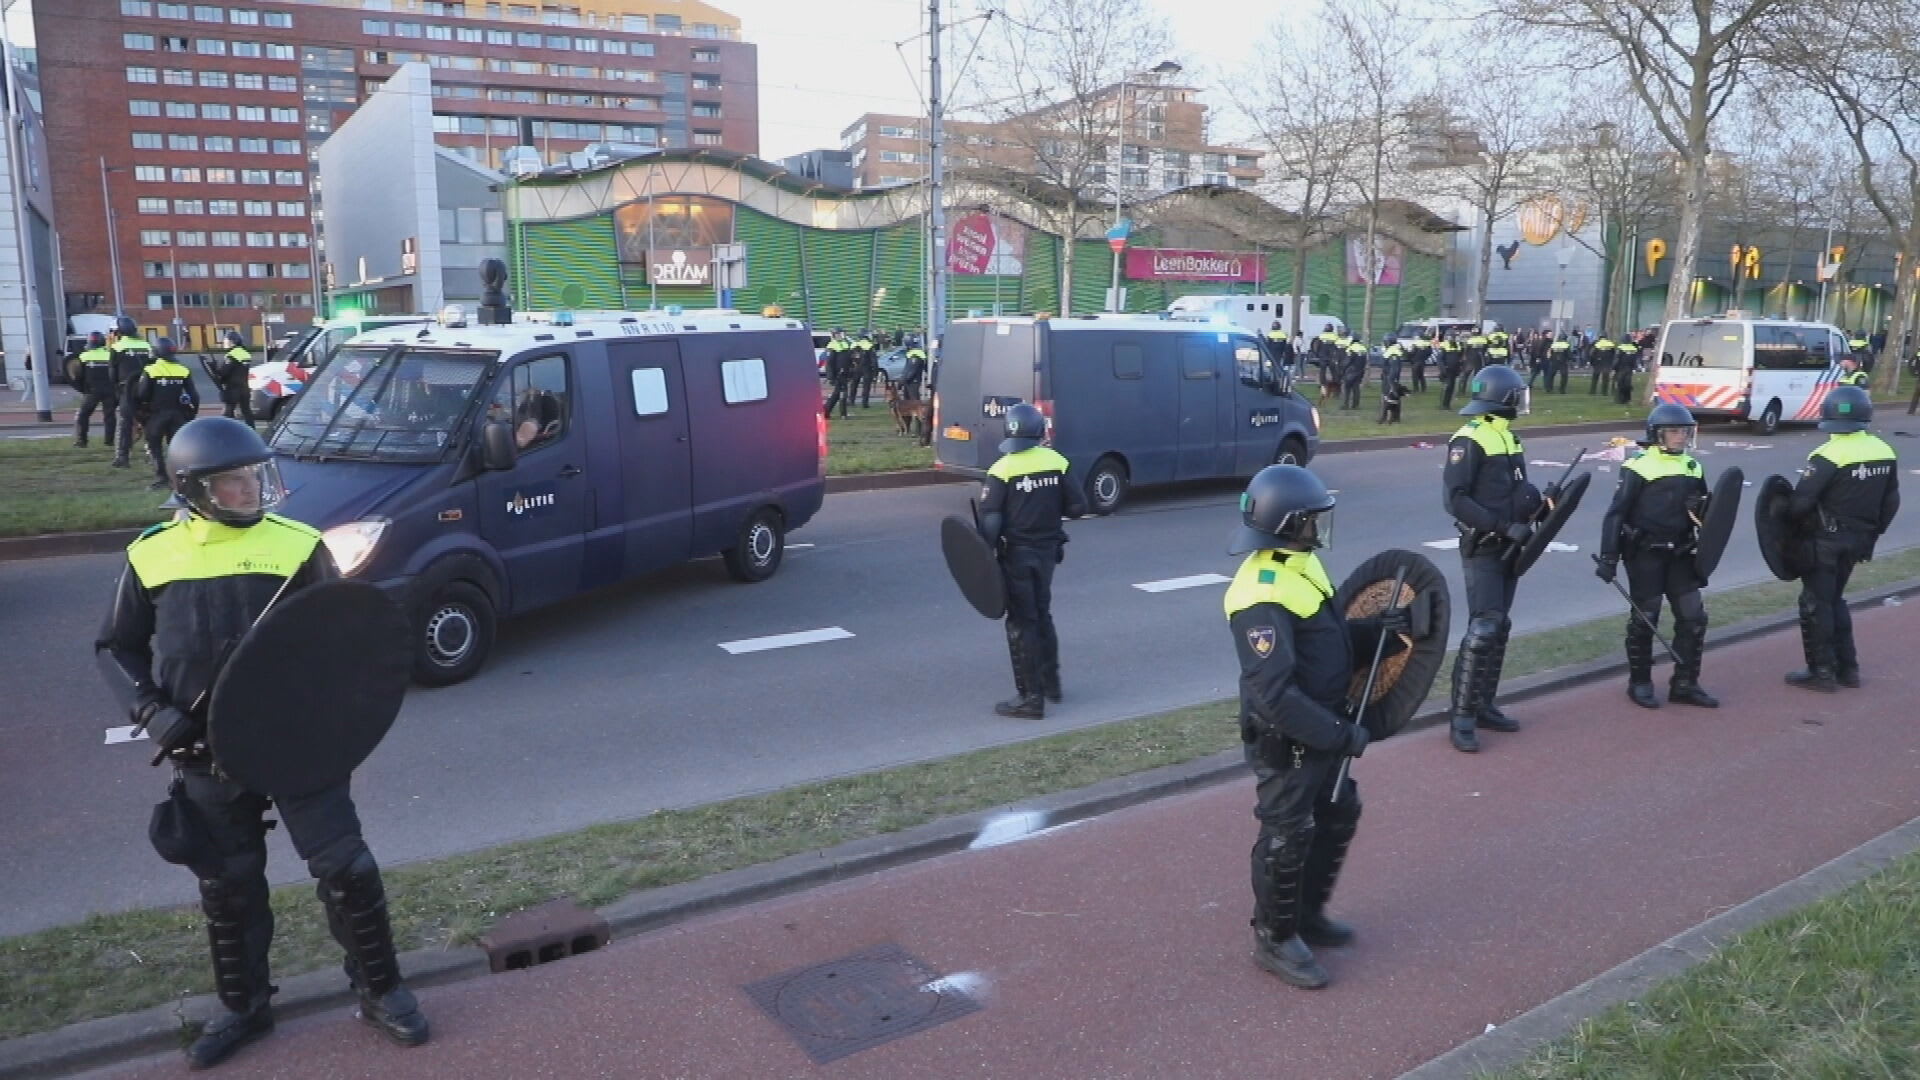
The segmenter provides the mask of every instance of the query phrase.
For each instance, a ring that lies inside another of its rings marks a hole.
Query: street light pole
[[[107,165],[104,156],[99,156],[99,166],[109,250],[109,256],[116,317],[125,315],[125,310],[117,238],[117,221],[111,200],[107,174],[111,171]]]
[[[1125,128],[1127,120],[1126,103],[1126,92],[1130,85],[1128,79],[1122,79],[1118,91],[1118,133],[1116,157],[1113,176],[1113,228],[1118,232],[1122,218],[1122,188],[1124,176],[1124,160]],[[1121,247],[1116,243],[1112,251],[1111,274],[1107,310],[1111,312],[1121,311],[1120,289]]]

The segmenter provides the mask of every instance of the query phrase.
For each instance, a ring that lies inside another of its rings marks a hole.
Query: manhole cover
[[[880,945],[831,961],[784,973],[746,986],[744,991],[799,1044],[816,1064],[823,1064],[977,1011],[980,1005],[958,989],[940,979],[939,974],[895,945]]]

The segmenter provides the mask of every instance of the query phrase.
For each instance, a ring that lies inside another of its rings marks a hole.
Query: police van
[[[1772,434],[1782,422],[1817,422],[1822,402],[1841,376],[1838,362],[1849,353],[1843,334],[1831,324],[1750,317],[1734,313],[1718,316],[1669,321],[1660,332],[1652,394],[1654,402],[1684,405],[1699,419],[1745,420],[1760,434]]]
[[[508,317],[505,323],[477,324],[452,308],[438,322],[373,330],[350,339],[294,402],[269,439],[288,494],[280,512],[318,528],[344,574],[375,582],[403,601],[414,624],[415,680],[428,685],[449,685],[474,675],[490,651],[497,621],[694,558],[719,553],[732,576],[747,583],[765,580],[780,567],[787,533],[811,520],[824,500],[826,439],[807,329],[794,319],[680,311]]]
[[[1029,401],[1049,418],[1049,445],[1062,454],[1085,485],[1090,510],[1107,514],[1124,504],[1132,487],[1207,478],[1246,477],[1275,462],[1306,464],[1318,448],[1319,411],[1293,390],[1293,372],[1278,365],[1261,338],[1235,326],[1134,315],[1061,317],[1007,317],[956,320],[942,339],[935,394],[936,468],[979,477],[997,460],[1004,414],[1011,405]]]
[[[1168,318],[1229,323],[1258,336],[1266,334],[1277,321],[1283,332],[1291,333],[1293,308],[1300,306],[1300,334],[1309,341],[1326,330],[1345,335],[1349,328],[1337,317],[1312,313],[1305,297],[1276,294],[1205,294],[1179,297],[1170,304],[1167,312]]]

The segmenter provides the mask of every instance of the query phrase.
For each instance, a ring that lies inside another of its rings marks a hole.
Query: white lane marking
[[[1550,541],[1547,546],[1546,551],[1551,552],[1576,552],[1580,550],[1578,545],[1572,544],[1568,544],[1556,541]]]
[[[1146,593],[1158,593],[1211,585],[1228,583],[1231,579],[1216,573],[1203,574],[1138,583],[1131,586]]]
[[[1529,460],[1528,466],[1543,467],[1564,468],[1568,467],[1570,463],[1550,460]]]
[[[856,635],[837,626],[812,630],[719,643],[719,647],[731,654],[736,655],[850,638]]]
[[[788,550],[801,550],[814,548],[816,545],[812,543],[789,543],[784,546]]]
[[[134,734],[135,728],[130,725],[105,729],[105,745],[113,745],[135,741],[144,741],[148,739],[148,735],[143,731],[138,734]]]
[[[1459,546],[1460,540],[1458,536],[1439,540],[1423,542],[1423,546],[1439,550],[1456,550]]]

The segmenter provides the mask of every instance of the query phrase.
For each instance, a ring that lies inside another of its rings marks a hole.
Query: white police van
[[[1726,315],[1675,320],[1664,325],[1659,338],[1651,397],[1654,402],[1683,405],[1699,419],[1746,420],[1760,434],[1772,434],[1782,422],[1817,422],[1822,402],[1841,377],[1839,361],[1850,353],[1840,329],[1826,323],[1754,318],[1735,311]]]

